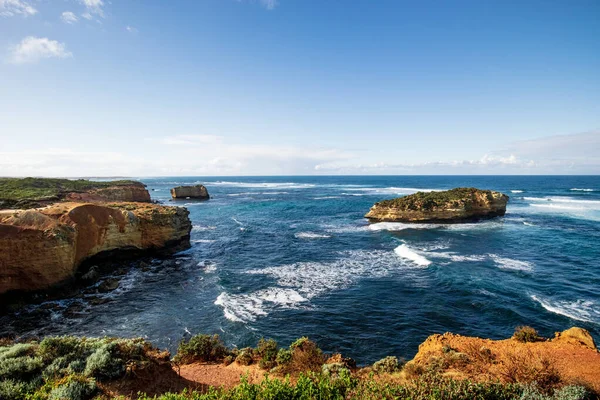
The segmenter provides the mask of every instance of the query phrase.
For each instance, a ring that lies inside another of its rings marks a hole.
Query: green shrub
[[[217,361],[221,360],[226,356],[228,352],[218,335],[196,335],[189,339],[189,341],[182,341],[179,345],[177,353],[174,359],[177,362],[184,364],[201,361],[199,362]]]
[[[5,379],[9,379],[28,380],[33,376],[41,372],[44,365],[41,357],[22,356],[18,357],[5,359],[0,361],[0,380]]]
[[[278,349],[277,342],[272,339],[265,340],[264,338],[261,338],[258,343],[256,351],[260,357],[259,366],[263,369],[270,369],[276,366],[276,360],[278,353]]]
[[[95,381],[80,375],[72,375],[55,382],[51,385],[53,386],[48,395],[48,400],[84,400],[88,399],[97,391],[97,387]]]
[[[84,372],[84,376],[100,378],[115,378],[121,376],[125,370],[125,366],[122,360],[114,355],[112,351],[115,347],[113,343],[108,343],[99,348],[87,358]]]
[[[567,385],[562,388],[555,391],[554,396],[554,400],[590,400],[593,398],[593,394],[590,390],[583,386],[579,385]]]
[[[373,370],[378,373],[393,373],[399,370],[401,366],[399,360],[394,356],[388,356],[378,361],[373,364]]]
[[[279,365],[284,365],[290,363],[292,359],[292,353],[290,350],[286,349],[280,349],[277,354],[276,359],[276,363]]]
[[[344,371],[350,374],[350,371],[346,366],[344,363],[332,363],[328,364],[323,364],[322,367],[322,371],[321,369],[322,374],[326,376],[337,377],[341,375],[343,370]]]
[[[538,334],[538,332],[533,328],[529,326],[518,326],[515,330],[513,338],[520,342],[536,342],[542,339]]]
[[[253,349],[251,348],[243,348],[239,353],[235,360],[238,364],[246,366],[252,364],[253,360]]]

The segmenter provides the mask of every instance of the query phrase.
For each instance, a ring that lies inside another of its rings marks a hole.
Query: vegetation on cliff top
[[[181,343],[173,361],[175,365],[200,362],[248,365],[257,363],[260,368],[268,370],[275,378],[267,376],[259,383],[249,383],[244,377],[239,385],[228,389],[210,387],[200,391],[187,389],[177,393],[167,393],[163,390],[155,397],[142,393],[133,396],[144,400],[155,399],[167,400],[318,399],[406,399],[423,400],[427,399],[464,400],[470,399],[583,400],[597,398],[597,394],[584,386],[560,381],[560,376],[550,380],[546,379],[552,366],[542,370],[532,370],[524,359],[518,373],[506,382],[487,380],[455,379],[444,374],[444,363],[464,363],[466,355],[451,348],[443,349],[444,358],[418,368],[411,362],[403,365],[394,357],[386,357],[370,367],[358,369],[353,361],[338,354],[328,358],[315,343],[304,337],[299,339],[286,348],[280,349],[275,341],[261,339],[256,348],[228,349],[217,336],[197,335]],[[15,400],[25,399],[38,400],[54,399],[81,400],[115,398],[120,392],[124,396],[131,396],[137,391],[109,392],[110,382],[139,381],[139,387],[147,389],[151,379],[182,379],[171,371],[167,352],[160,352],[143,339],[81,338],[66,336],[62,337],[49,337],[40,342],[20,343],[0,343],[0,399]],[[154,369],[150,375],[142,373]]]
[[[83,179],[76,180],[52,178],[29,178],[0,178],[0,200],[11,200],[15,201],[28,200],[39,200],[57,198],[63,193],[74,192],[82,192],[88,190],[108,187],[112,186],[141,185],[139,182],[128,180],[106,181],[91,181]]]
[[[476,194],[484,194],[490,202],[493,201],[493,195],[491,190],[482,190],[475,188],[457,188],[445,191],[419,192],[404,197],[388,200],[384,200],[375,204],[378,206],[395,208],[400,210],[411,211],[431,210],[442,207],[464,207],[468,210],[470,206],[474,203]]]

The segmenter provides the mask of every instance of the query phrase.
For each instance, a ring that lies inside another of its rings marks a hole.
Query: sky
[[[393,174],[600,174],[600,2],[596,0],[460,1],[346,0],[0,0],[0,176],[170,176]]]

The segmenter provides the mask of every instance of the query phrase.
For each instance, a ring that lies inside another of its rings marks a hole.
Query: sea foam
[[[413,262],[418,265],[423,266],[427,266],[431,264],[431,261],[419,254],[414,251],[405,244],[401,244],[403,245],[398,246],[394,251],[399,257],[407,259]]]
[[[383,277],[401,270],[405,279],[409,279],[419,285],[419,280],[424,279],[416,272],[421,270],[420,266],[415,267],[415,263],[410,260],[397,257],[394,252],[386,251],[367,251],[357,250],[340,252],[341,258],[328,262],[301,262],[279,266],[247,271],[250,275],[262,275],[275,279],[275,286],[253,292],[240,294],[221,293],[214,304],[223,307],[225,317],[232,321],[245,323],[254,321],[259,317],[264,316],[277,309],[288,308],[306,307],[311,299],[329,292],[346,288],[352,285],[358,280],[366,278]]]
[[[304,239],[317,239],[328,238],[332,237],[330,235],[320,234],[312,232],[300,232],[295,234],[296,239],[297,238]]]
[[[576,320],[585,322],[600,323],[600,310],[593,301],[580,299],[575,301],[551,301],[547,299],[539,297],[535,295],[531,295],[530,297],[541,305],[545,309],[550,312]]]

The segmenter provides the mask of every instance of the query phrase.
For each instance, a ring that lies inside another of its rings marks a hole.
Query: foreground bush
[[[529,326],[518,326],[515,330],[513,338],[521,342],[536,342],[542,340],[537,331],[533,328]]]
[[[514,399],[533,400],[583,400],[590,399],[590,393],[580,386],[571,386],[555,391],[553,395],[545,395],[534,386],[523,386],[518,384],[478,383],[466,380],[454,380],[437,375],[427,374],[415,381],[404,385],[387,383],[371,378],[363,380],[356,379],[346,370],[342,370],[339,375],[334,376],[312,373],[301,374],[294,385],[288,380],[266,379],[259,384],[250,384],[244,379],[241,384],[230,390],[210,389],[207,393],[185,392],[178,394],[166,394],[157,398],[159,400],[215,400],[312,399],[343,400],[384,399],[438,400],[510,400]],[[142,396],[141,400],[150,400],[148,396]]]
[[[0,400],[31,399],[37,400],[54,399],[85,400],[94,395],[98,388],[96,382],[120,377],[125,375],[127,368],[145,362],[149,359],[147,352],[155,349],[142,339],[80,338],[68,336],[61,337],[49,337],[38,343],[16,344],[0,347]]]
[[[228,350],[220,339],[218,335],[204,335],[202,334],[191,337],[188,341],[183,340],[179,345],[174,361],[184,364],[195,362],[200,362],[221,361],[229,352]]]

